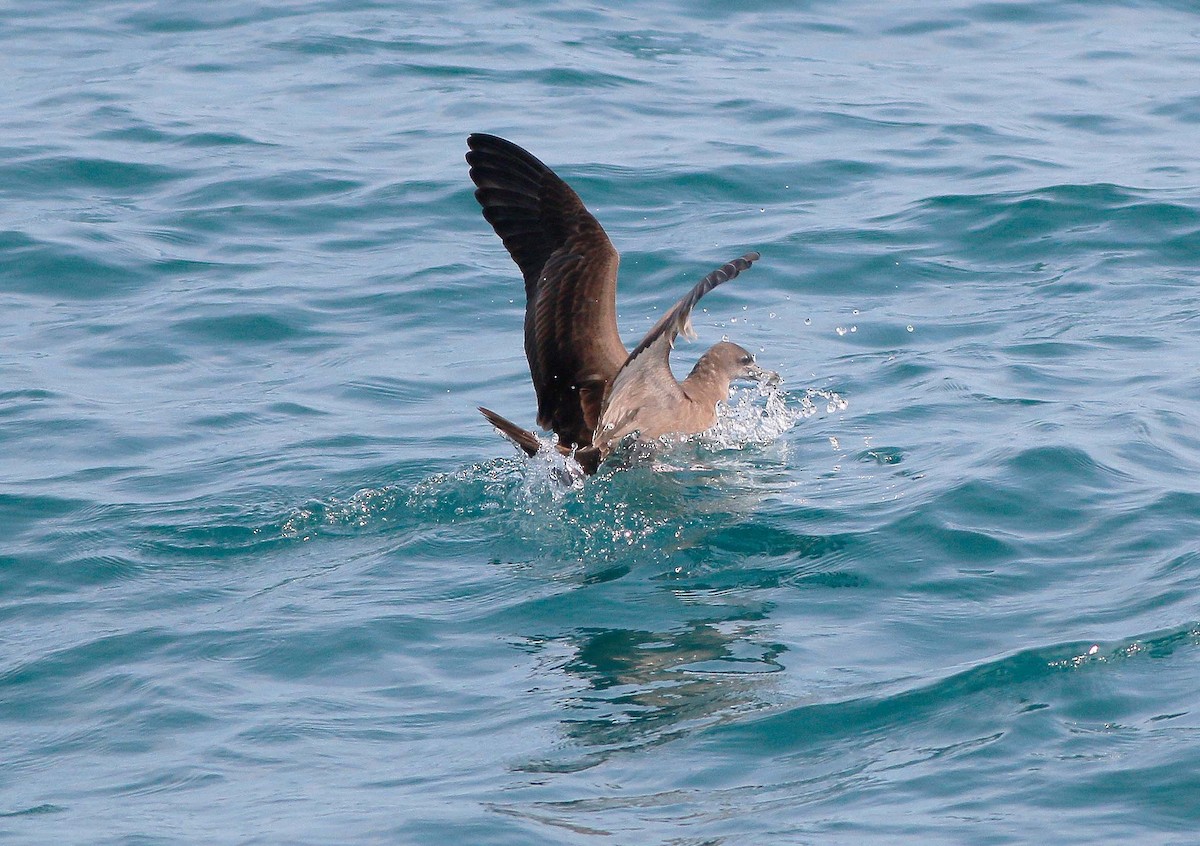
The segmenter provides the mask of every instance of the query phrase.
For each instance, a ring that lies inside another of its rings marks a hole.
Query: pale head
[[[689,378],[701,376],[718,384],[728,385],[732,381],[741,380],[764,381],[770,383],[779,382],[779,373],[761,368],[755,361],[754,356],[738,344],[723,341],[709,348],[696,364]]]

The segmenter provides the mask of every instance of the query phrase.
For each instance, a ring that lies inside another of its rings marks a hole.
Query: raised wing
[[[473,134],[468,137],[470,173],[485,219],[491,224],[523,274],[526,289],[525,348],[538,400],[538,424],[555,432],[563,444],[590,445],[606,389],[628,355],[617,330],[615,295],[619,256],[604,231],[573,190],[538,159],[516,145],[493,135]]]
[[[679,333],[691,338],[695,337],[690,318],[693,308],[705,294],[749,268],[761,255],[756,252],[750,252],[707,274],[656,323],[628,357],[616,376],[601,415],[596,440],[604,449],[635,430],[639,413],[652,408],[680,408],[686,400],[679,383],[670,369],[669,354]]]

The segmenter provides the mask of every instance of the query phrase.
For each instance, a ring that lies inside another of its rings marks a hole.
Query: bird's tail
[[[491,410],[481,406],[477,408],[493,426],[512,441],[530,456],[535,456],[543,445],[534,433],[519,426]],[[586,475],[592,475],[596,473],[602,457],[600,450],[592,445],[576,449],[557,443],[556,449],[565,456],[573,456]]]
[[[536,455],[542,444],[534,433],[519,426],[487,408],[481,406],[477,408],[493,426],[512,441],[530,456]]]

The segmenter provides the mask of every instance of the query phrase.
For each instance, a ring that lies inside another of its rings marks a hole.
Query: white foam
[[[801,395],[782,390],[778,384],[764,382],[752,387],[733,389],[729,403],[718,407],[718,421],[715,427],[702,434],[702,442],[724,449],[741,449],[750,445],[767,445],[777,440],[800,420],[811,417],[820,411],[817,402],[823,399],[826,413],[833,413],[847,408],[847,402],[835,392],[809,388]]]

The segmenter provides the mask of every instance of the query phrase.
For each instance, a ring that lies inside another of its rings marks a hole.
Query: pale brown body
[[[659,321],[631,353],[621,343],[616,321],[616,282],[619,257],[606,234],[572,189],[545,165],[515,144],[491,135],[475,134],[468,137],[470,173],[482,211],[523,273],[526,291],[525,348],[538,400],[537,424],[557,434],[559,451],[573,455],[589,474],[624,437],[635,433],[643,439],[702,432],[716,424],[718,404],[727,399],[732,379],[779,377],[758,367],[748,351],[724,341],[707,350],[683,382],[676,380],[669,366],[669,353],[679,332],[691,335],[690,313],[702,295],[748,268],[760,256],[751,252],[708,274]],[[534,434],[489,410],[479,408],[490,421],[532,456],[541,445]]]

